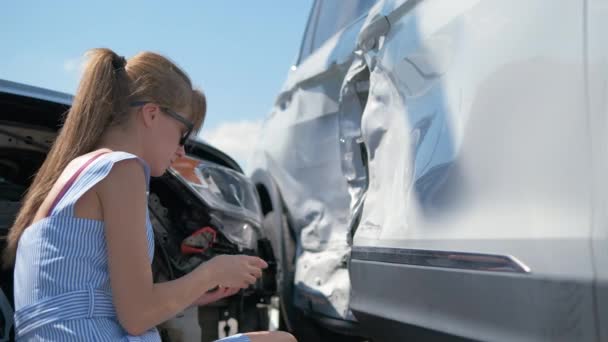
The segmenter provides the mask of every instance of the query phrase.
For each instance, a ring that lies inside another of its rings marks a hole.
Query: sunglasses
[[[162,112],[163,112],[186,126],[187,130],[182,136],[179,141],[179,146],[184,146],[186,142],[194,128],[194,124],[185,118],[181,115],[173,111],[168,108],[163,106],[159,106]],[[130,103],[130,107],[135,107],[142,106],[148,103],[153,103],[153,101],[137,101]]]

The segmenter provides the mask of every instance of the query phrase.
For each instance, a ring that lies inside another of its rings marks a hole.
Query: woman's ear
[[[160,109],[158,105],[153,103],[147,103],[141,108],[142,120],[143,122],[146,127],[151,127],[156,120],[156,118],[159,114]]]

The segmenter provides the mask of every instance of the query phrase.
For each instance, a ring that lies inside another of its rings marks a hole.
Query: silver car
[[[312,8],[298,58],[264,124],[250,167],[251,177],[261,195],[266,231],[276,232],[271,239],[278,261],[283,323],[303,340],[371,337],[375,341],[432,338],[496,341],[608,341],[608,206],[608,90],[608,45],[605,39],[608,0],[530,0],[526,1],[482,0],[316,0]]]

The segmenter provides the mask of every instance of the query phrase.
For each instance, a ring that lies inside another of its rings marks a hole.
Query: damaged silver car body
[[[595,341],[608,339],[608,309],[606,279],[608,222],[606,216],[606,135],[608,47],[602,39],[608,6],[607,0],[564,1],[394,0],[336,2],[316,0],[312,8],[297,64],[292,67],[260,134],[260,141],[250,165],[251,176],[262,195],[265,222],[276,235],[272,239],[278,258],[285,321],[295,330],[308,319],[326,329],[384,340],[423,336],[501,341]]]

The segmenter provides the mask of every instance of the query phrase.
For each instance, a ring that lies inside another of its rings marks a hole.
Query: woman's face
[[[183,108],[176,110],[153,103],[149,103],[156,107],[152,108],[151,119],[152,124],[149,127],[146,148],[152,176],[159,176],[165,173],[165,172],[177,158],[183,156],[185,153],[183,144],[192,130],[193,125],[190,120],[190,116],[183,113],[190,113],[190,108]]]

